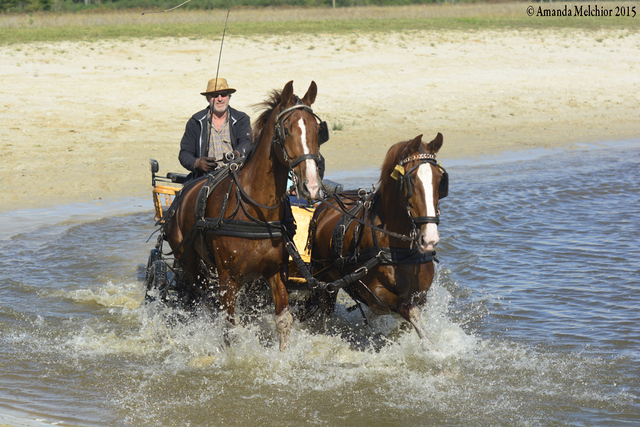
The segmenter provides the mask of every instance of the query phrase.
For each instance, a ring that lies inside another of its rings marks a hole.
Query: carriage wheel
[[[150,291],[156,290],[161,298],[164,299],[167,289],[167,267],[165,261],[158,259],[151,263],[151,266],[148,270],[147,278],[145,280],[147,290],[146,291],[145,300],[152,301],[156,299],[156,296],[150,295]]]
[[[151,275],[151,271],[155,261],[159,259],[158,250],[154,248],[151,251],[148,260],[146,268],[144,283],[147,292],[152,288],[153,280],[153,276]]]
[[[167,278],[167,267],[166,263],[162,260],[156,260],[154,263],[152,268],[153,272],[153,289],[157,289],[160,293],[161,297],[164,298],[168,281]]]

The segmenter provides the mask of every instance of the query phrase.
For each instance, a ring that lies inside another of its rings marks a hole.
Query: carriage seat
[[[185,182],[187,177],[187,174],[171,172],[170,172],[165,176],[169,179],[174,183],[181,183],[181,184]]]

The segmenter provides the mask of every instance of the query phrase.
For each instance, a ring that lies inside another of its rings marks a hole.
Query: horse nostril
[[[317,185],[313,185],[309,186],[307,181],[305,181],[302,185],[303,189],[302,189],[307,195],[311,196],[315,196],[320,190],[319,186]]]
[[[434,250],[437,245],[439,241],[439,237],[437,235],[433,236],[428,236],[427,234],[423,234],[420,236],[420,240],[419,242],[421,247],[425,250]]]

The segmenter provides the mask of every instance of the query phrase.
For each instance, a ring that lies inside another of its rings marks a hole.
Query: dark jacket
[[[192,172],[191,177],[196,178],[203,175],[202,173],[195,171],[195,163],[197,158],[206,157],[207,149],[207,137],[210,123],[207,120],[208,106],[207,108],[196,113],[188,121],[180,144],[179,161],[184,168]],[[247,114],[230,107],[228,108],[229,116],[231,143],[234,150],[238,151],[244,156],[248,157],[253,150],[254,146],[251,127],[250,118]]]

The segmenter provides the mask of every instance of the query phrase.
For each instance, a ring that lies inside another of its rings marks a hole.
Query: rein
[[[281,206],[284,201],[288,196],[289,192],[288,190],[279,198],[279,202],[273,206],[267,206],[260,203],[253,199],[244,189],[240,184],[238,175],[236,170],[231,171],[231,175],[236,185],[236,192],[242,197],[238,197],[239,203],[243,200],[247,200],[251,205],[256,206],[263,209],[267,209],[271,210],[276,209]],[[252,216],[248,215],[250,218]]]
[[[398,239],[409,242],[413,242],[415,239],[410,236],[405,235],[393,232],[377,226],[373,224],[360,219],[355,215],[348,211],[340,199],[338,194],[332,194],[331,196],[341,207],[337,207],[331,204],[325,199],[320,200],[320,203],[343,214],[343,217],[348,217],[348,218],[374,230]],[[377,194],[377,192],[367,194],[371,194],[371,200],[365,201],[364,197],[359,193],[364,190],[360,189],[358,193],[360,200],[356,203],[367,209],[370,209],[373,203],[373,199]],[[358,211],[359,214],[360,209]]]

